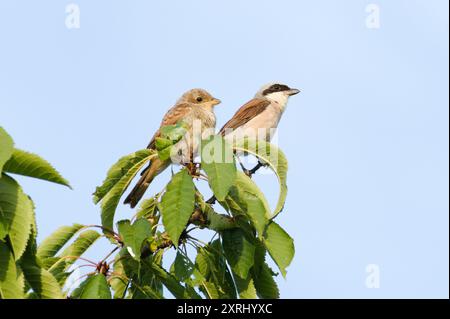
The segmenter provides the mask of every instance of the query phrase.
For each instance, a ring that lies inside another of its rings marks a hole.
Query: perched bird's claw
[[[195,163],[191,162],[184,165],[189,172],[192,176],[196,177],[200,176],[200,171],[199,166]]]

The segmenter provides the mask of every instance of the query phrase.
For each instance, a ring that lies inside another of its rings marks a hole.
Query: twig
[[[260,168],[265,166],[267,164],[264,164],[259,161],[258,160],[258,164],[255,167],[250,170],[246,169],[239,158],[238,156],[238,160],[241,167],[243,171],[247,176],[251,178]],[[211,198],[206,201],[207,204],[214,205],[217,200],[215,196],[213,195]]]

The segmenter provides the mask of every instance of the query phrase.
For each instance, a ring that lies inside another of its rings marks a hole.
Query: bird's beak
[[[292,96],[297,94],[301,92],[300,90],[296,89],[291,89],[287,92],[289,96]]]
[[[214,106],[220,104],[221,102],[221,100],[214,98],[212,101],[212,105]]]

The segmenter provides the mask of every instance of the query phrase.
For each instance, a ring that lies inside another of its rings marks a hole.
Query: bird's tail
[[[124,201],[124,204],[130,204],[131,208],[134,208],[142,197],[150,184],[156,176],[160,173],[168,166],[170,162],[165,161],[161,161],[159,158],[155,158],[144,172],[140,179]]]

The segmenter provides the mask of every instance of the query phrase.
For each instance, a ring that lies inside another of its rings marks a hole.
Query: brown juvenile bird
[[[186,164],[191,163],[193,159],[197,154],[200,141],[214,134],[216,119],[214,112],[214,107],[222,102],[215,98],[205,90],[201,89],[192,89],[184,94],[171,109],[167,112],[162,121],[160,127],[151,140],[147,148],[151,149],[155,149],[156,138],[161,136],[161,128],[168,125],[183,124],[187,131],[181,140],[172,147],[170,159],[163,161],[158,158],[153,159],[147,168],[141,174],[141,178],[127,197],[124,202],[134,208],[137,204],[154,178],[164,170],[172,163],[181,164]]]

